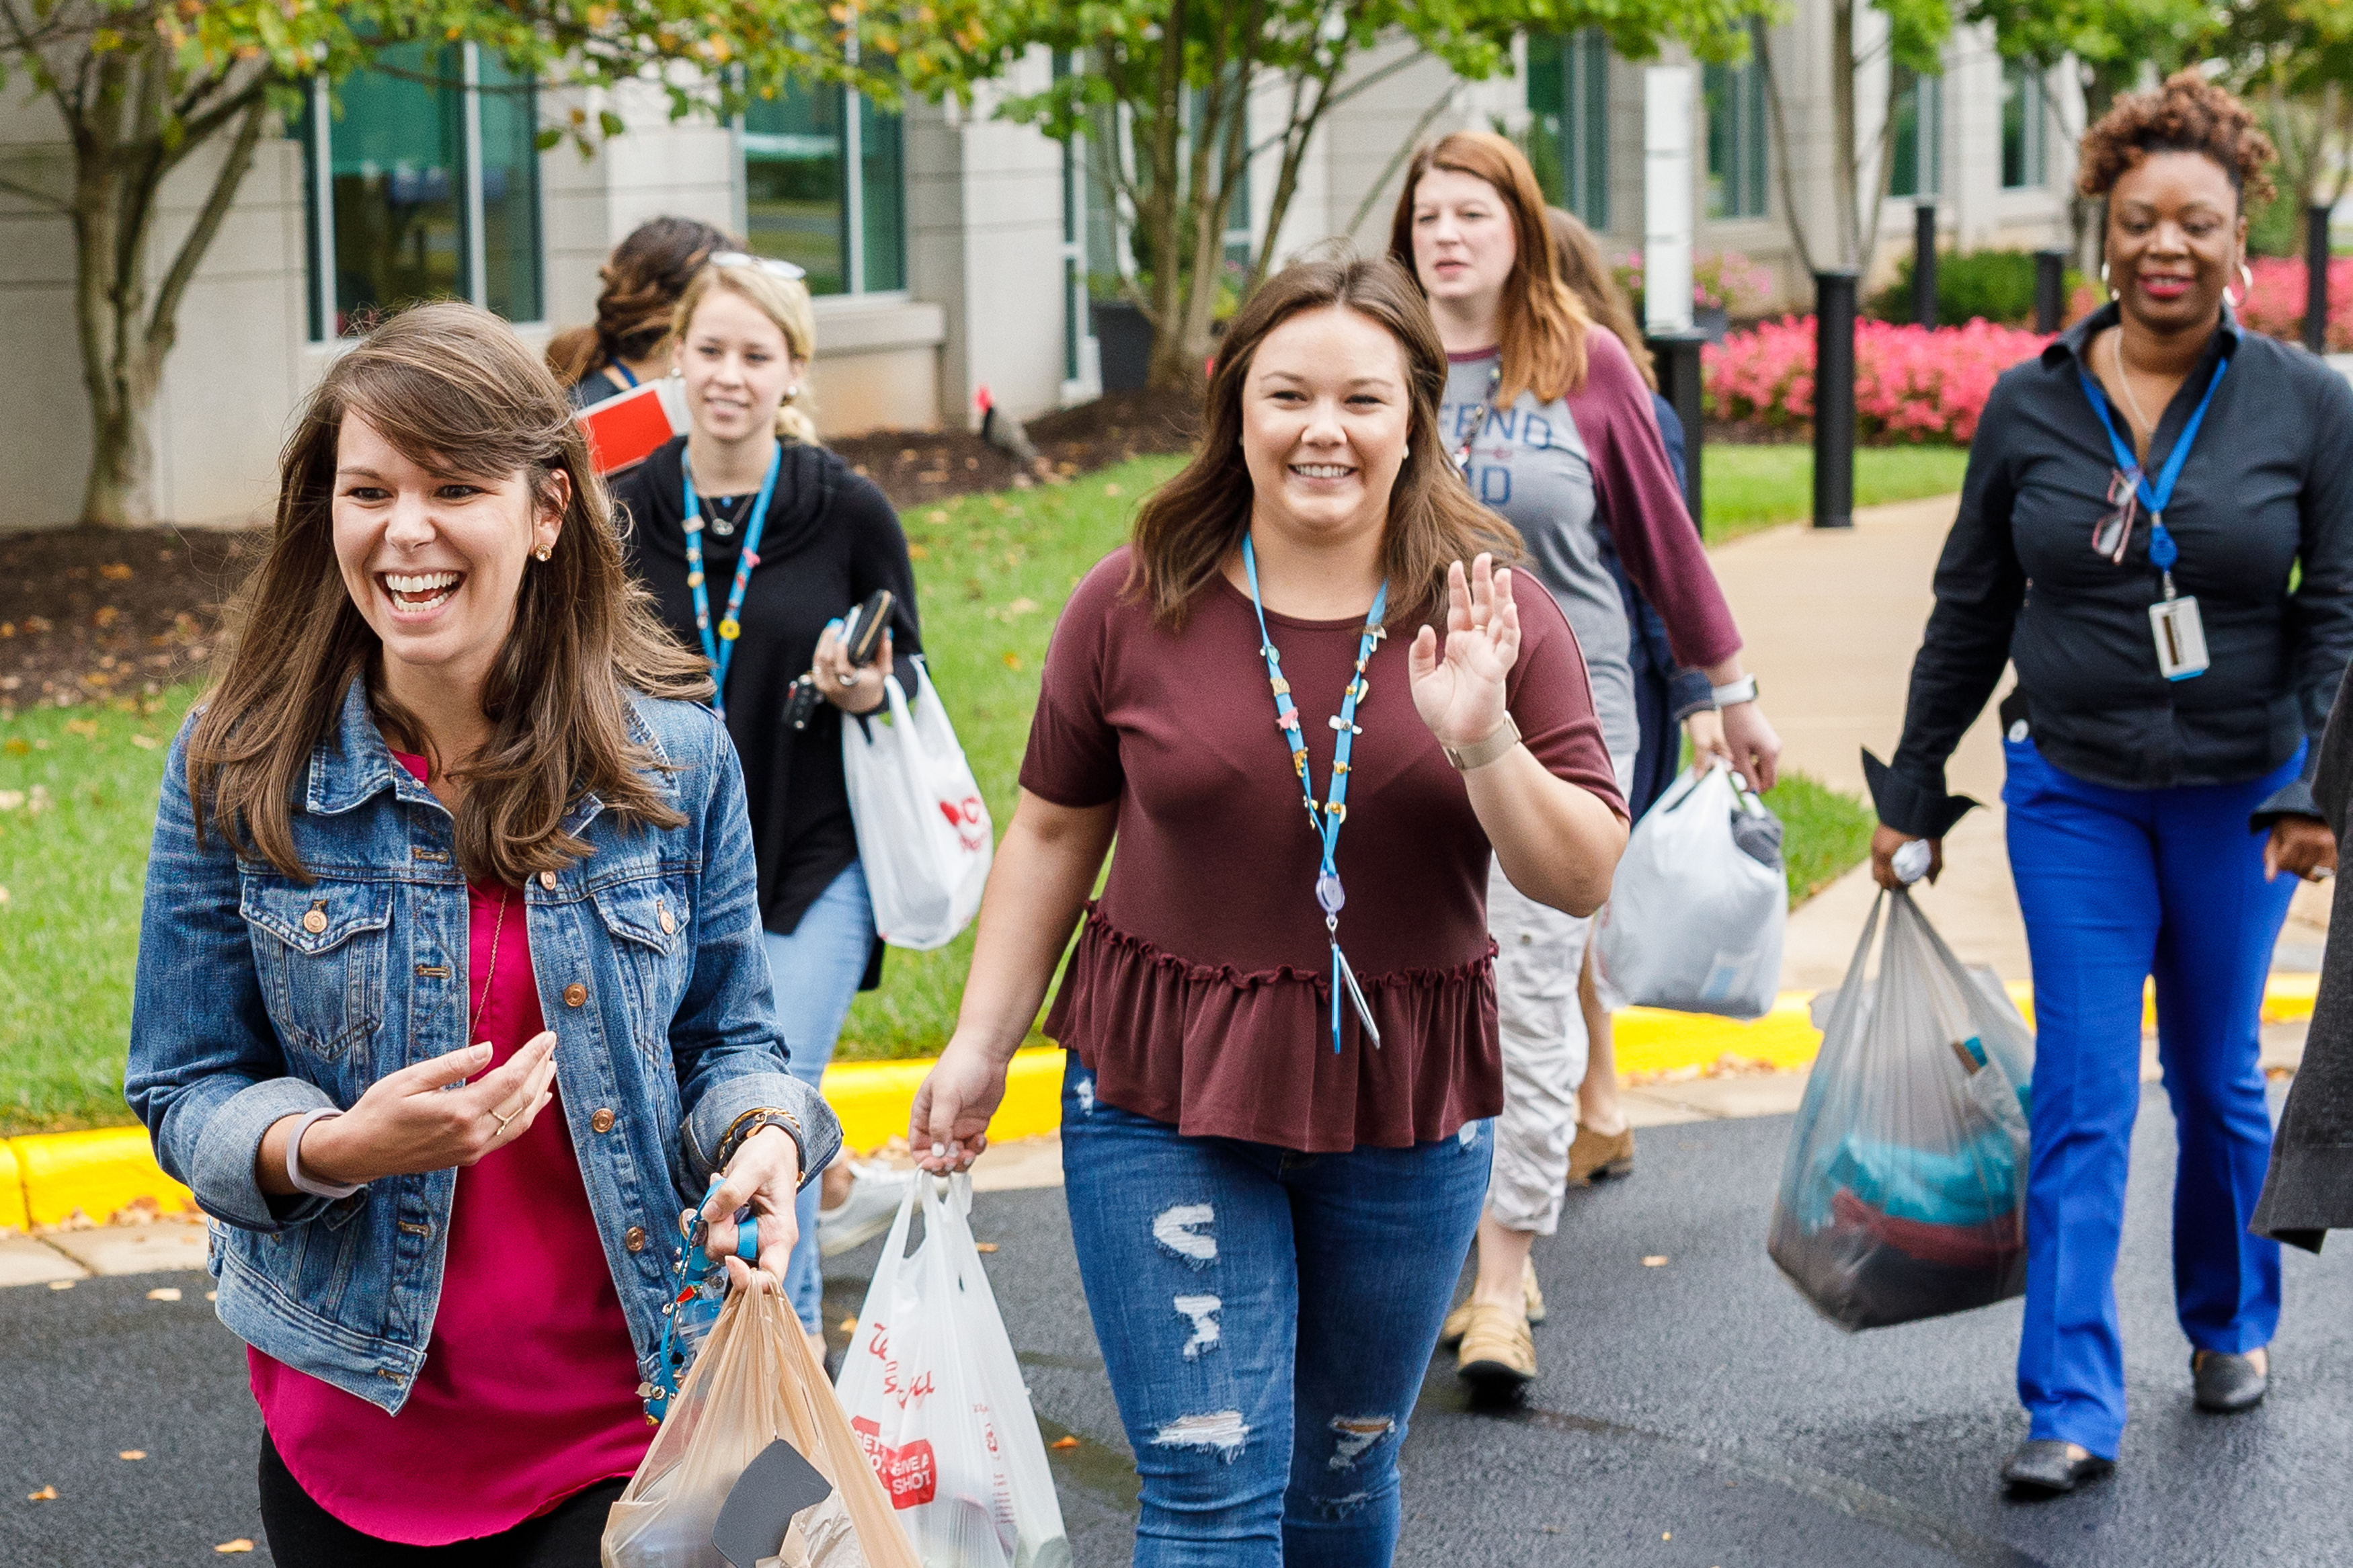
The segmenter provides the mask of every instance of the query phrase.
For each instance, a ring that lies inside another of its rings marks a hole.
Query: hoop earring
[[[2230,304],[2234,312],[2242,310],[2244,301],[2252,293],[2253,280],[2250,265],[2242,260],[2239,269],[2242,284],[2242,292],[2238,298],[2232,298],[2227,287],[2223,291],[2225,300]]]
[[[2117,298],[2117,293],[2110,280],[2109,264],[2104,260],[2100,268],[2099,275],[2102,285],[2106,290],[2111,300]]]
[[[535,558],[542,563],[547,563],[552,558],[552,545],[543,545],[534,552]]]

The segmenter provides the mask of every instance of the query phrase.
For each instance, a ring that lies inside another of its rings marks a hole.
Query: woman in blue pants
[[[2031,943],[2039,1038],[2032,1088],[2027,1294],[2017,1379],[2031,1427],[2001,1472],[2021,1495],[2054,1496],[2113,1468],[2126,1421],[2123,1352],[2113,1285],[2139,1079],[2143,981],[2154,975],[2164,1081],[2179,1132],[2173,1231],[2178,1318],[2189,1342],[2195,1403],[2217,1414],[2247,1410],[2263,1397],[2281,1296],[2277,1244],[2247,1233],[2272,1141],[2256,1034],[2263,985],[2294,881],[2332,874],[2337,852],[2310,791],[2311,760],[2353,645],[2353,387],[2317,359],[2238,325],[2226,289],[2244,277],[2246,201],[2267,194],[2272,149],[2236,99],[2188,71],[2154,91],[2125,97],[2083,140],[2080,189],[2106,200],[2107,304],[1999,381],[1973,443],[1959,514],[1936,571],[1936,605],[1914,668],[1904,737],[1891,765],[1866,759],[1881,824],[1873,845],[1878,880],[1897,887],[1891,857],[1908,839],[1929,839],[1934,876],[1943,835],[1972,802],[1945,793],[1944,763],[2013,661],[2019,687],[2002,705],[2009,853]]]

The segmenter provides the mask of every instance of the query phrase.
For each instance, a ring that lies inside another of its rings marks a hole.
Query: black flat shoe
[[[2219,1414],[2235,1414],[2250,1409],[2262,1402],[2269,1389],[2267,1373],[2257,1370],[2249,1355],[2230,1352],[2196,1352],[2191,1360],[2196,1406],[2200,1410]]]
[[[2042,1439],[2024,1442],[2003,1465],[2000,1475],[2013,1492],[2030,1498],[2044,1498],[2072,1493],[2081,1483],[2105,1476],[2115,1468],[2112,1461],[2088,1453],[2079,1458],[2071,1454],[2069,1443],[2056,1439]]]

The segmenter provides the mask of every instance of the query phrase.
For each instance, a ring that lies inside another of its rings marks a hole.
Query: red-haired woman
[[[1442,436],[1475,496],[1514,525],[1527,544],[1530,569],[1565,613],[1579,641],[1621,792],[1630,782],[1640,739],[1623,600],[1603,554],[1606,541],[1640,592],[1663,618],[1677,662],[1709,674],[1735,767],[1759,789],[1771,787],[1779,746],[1738,659],[1740,640],[1683,504],[1643,381],[1616,337],[1596,327],[1563,277],[1540,190],[1525,155],[1506,137],[1461,131],[1419,152],[1411,163],[1393,220],[1389,254],[1421,284],[1449,357]],[[1589,1038],[1578,998],[1590,921],[1526,898],[1499,864],[1489,889],[1489,923],[1502,954],[1497,971],[1507,1089],[1472,1299],[1446,1327],[1461,1339],[1460,1371],[1491,1392],[1514,1391],[1536,1373],[1529,1321],[1543,1310],[1528,1257],[1535,1237],[1556,1231],[1576,1139],[1591,1168],[1630,1169],[1632,1137],[1615,1099],[1615,1062]],[[1578,1086],[1594,1083],[1579,1128]]]
[[[1552,600],[1491,560],[1518,542],[1451,475],[1437,423],[1446,361],[1419,292],[1390,262],[1347,258],[1294,265],[1257,292],[1224,337],[1196,459],[1142,509],[1132,546],[1103,561],[1077,589],[1056,630],[1021,776],[1022,796],[992,868],[955,1035],[915,1100],[910,1136],[934,1169],[969,1160],[1116,832],[1119,849],[1045,1027],[1071,1050],[1063,1095],[1063,1159],[1072,1236],[1098,1338],[1142,1479],[1138,1568],[1355,1568],[1390,1562],[1400,1521],[1397,1456],[1488,1184],[1488,1123],[1504,1101],[1483,900],[1493,858],[1531,895],[1574,912],[1599,906],[1624,840],[1623,818],[1573,637]]]

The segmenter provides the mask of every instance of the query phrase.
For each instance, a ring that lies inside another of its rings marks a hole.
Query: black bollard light
[[[1922,202],[1915,205],[1915,262],[1913,273],[1913,307],[1915,322],[1924,328],[1937,325],[1936,253],[1936,207],[1935,202]]]
[[[2065,310],[2064,274],[2070,253],[2063,248],[2046,247],[2036,250],[2035,307],[2036,331],[2044,333],[2056,333],[2063,328]]]
[[[2316,354],[2326,353],[2328,296],[2328,269],[2331,258],[2330,226],[2334,207],[2314,204],[2307,209],[2307,292],[2303,336],[2304,344]]]
[[[1856,435],[1855,330],[1859,272],[1852,268],[1817,271],[1817,360],[1814,397],[1813,527],[1849,528],[1852,527],[1855,438]]]
[[[1702,351],[1710,339],[1703,330],[1693,329],[1649,335],[1647,342],[1652,353],[1662,395],[1672,405],[1683,426],[1688,506],[1694,526],[1704,530],[1702,468],[1704,407]]]

